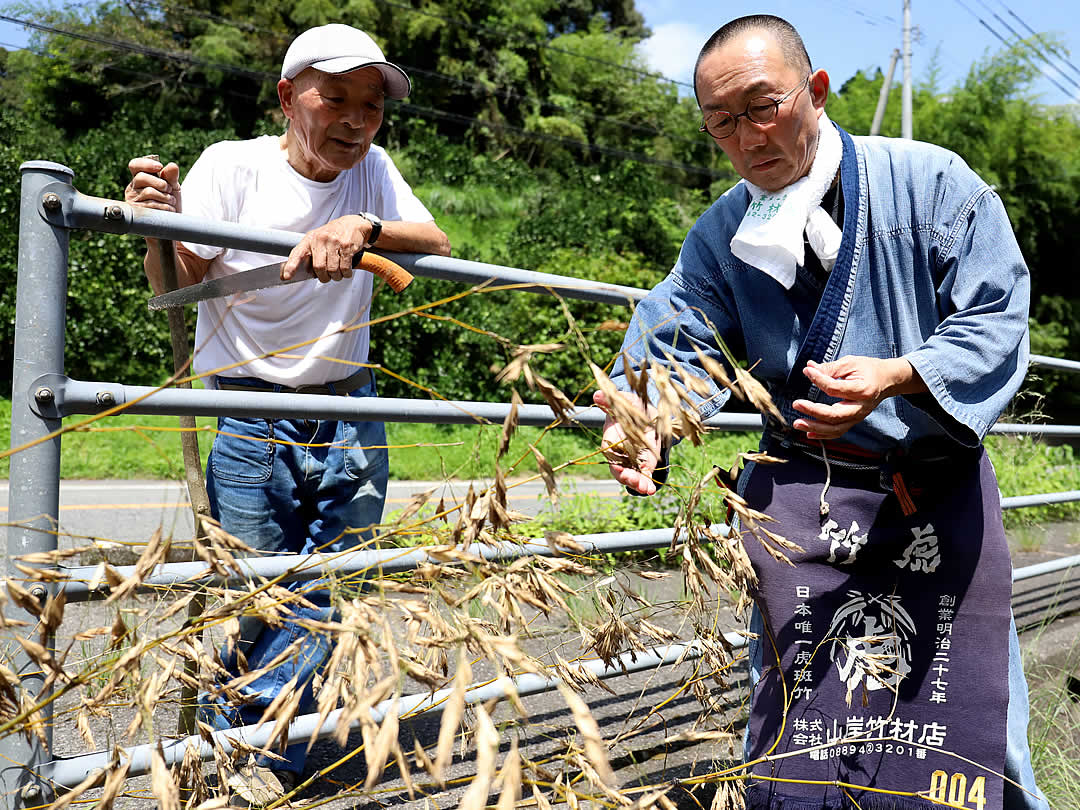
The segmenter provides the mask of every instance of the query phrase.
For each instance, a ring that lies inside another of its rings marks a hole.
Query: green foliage
[[[1071,644],[1054,643],[1055,650],[1060,649],[1049,662],[1040,661],[1034,656],[1025,655],[1025,673],[1031,687],[1029,737],[1033,767],[1037,783],[1044,794],[1050,807],[1060,808],[1080,806],[1080,758],[1076,755],[1080,741],[1080,705],[1077,701],[1073,686],[1080,658],[1080,649],[1073,640]],[[1052,633],[1049,623],[1037,631],[1037,636]]]
[[[644,25],[644,19],[635,7],[633,0],[608,0],[598,3],[591,0],[565,0],[549,9],[545,15],[545,20],[557,31],[571,31],[600,25],[620,31],[624,36],[636,40],[644,38],[648,32]]]
[[[513,480],[535,472],[532,454],[523,448],[535,444],[558,471],[560,492],[556,504],[549,504],[547,495],[541,495],[542,511],[532,520],[514,525],[514,532],[524,538],[542,538],[547,531],[564,531],[574,535],[670,528],[693,490],[717,465],[725,469],[737,462],[739,453],[757,448],[758,434],[716,432],[708,434],[700,447],[685,442],[672,449],[669,482],[652,497],[634,497],[620,492],[613,495],[581,493],[588,484],[575,484],[573,477],[608,476],[607,464],[596,453],[600,438],[588,431],[557,429],[548,432],[520,427],[503,462],[503,473]],[[388,425],[391,448],[391,469],[396,477],[408,478],[417,461],[421,475],[410,476],[423,479],[461,476],[491,482],[494,476],[493,458],[499,431],[498,427],[466,428],[420,425]],[[728,514],[721,490],[708,481],[701,492],[696,518],[711,523],[725,522]],[[632,561],[677,565],[678,560],[669,560],[666,548],[606,556],[608,563]],[[430,526],[410,535],[396,535],[393,542],[412,546],[430,541]],[[435,506],[429,504],[411,519],[423,523],[435,517]],[[401,510],[386,514],[385,522],[396,522]],[[509,496],[513,499],[513,483],[508,486]],[[437,521],[433,528],[440,529],[445,525]],[[412,447],[400,446],[411,441]]]
[[[387,427],[392,476],[401,480],[490,479],[494,476],[494,464],[501,428],[497,425],[469,425],[457,426],[402,423],[390,423]],[[563,470],[562,475],[574,477],[607,477],[607,465],[598,453],[600,438],[591,431],[563,428],[548,430],[531,427],[519,427],[501,464],[504,475],[515,480],[536,476],[538,471],[536,459],[529,447],[535,446],[552,466]]]
[[[651,266],[665,272],[673,265],[685,233],[709,203],[703,193],[664,183],[653,168],[625,161],[606,172],[579,170],[564,178],[559,185],[545,188],[536,198],[531,208],[507,239],[505,253],[508,264],[511,257],[522,266],[535,269],[546,263],[553,249],[572,249],[587,257],[592,253],[608,251],[621,254],[635,253]]]
[[[174,416],[124,415],[96,421],[85,415],[69,417],[62,422],[68,431],[61,436],[60,477],[65,480],[78,479],[147,479],[184,480],[184,473],[178,419]],[[211,445],[216,419],[199,417],[197,421],[200,451],[204,462]],[[5,450],[10,447],[11,399],[0,399],[0,446]],[[8,478],[10,457],[0,458],[0,478]]]
[[[559,386],[571,398],[592,392],[592,377],[583,359],[587,357],[603,367],[617,352],[630,310],[622,306],[569,300],[562,302],[542,294],[512,290],[471,291],[463,295],[461,285],[419,278],[400,295],[377,295],[373,309],[376,317],[396,316],[379,324],[379,337],[372,345],[372,360],[407,381],[387,379],[380,390],[386,396],[424,396],[429,390],[446,399],[507,400],[509,389],[495,381],[495,374],[510,358],[514,347],[523,343],[565,343],[566,350],[535,357],[533,369]],[[585,256],[568,248],[551,251],[545,262],[531,269],[543,272],[587,278],[628,286],[652,286],[662,275],[637,256],[606,252]],[[421,313],[399,315],[413,308],[456,297]],[[544,401],[519,385],[519,391],[526,401]],[[587,395],[577,401],[588,402]]]
[[[149,288],[142,273],[143,239],[79,231],[70,236],[65,362],[68,375],[80,379],[115,379],[134,384],[151,384],[164,380],[172,370],[167,321],[163,314],[146,311]],[[127,160],[153,151],[189,166],[207,142],[232,136],[230,131],[195,132],[178,128],[156,132],[152,140],[125,115],[105,127],[88,131],[67,141],[54,132],[37,127],[10,111],[0,110],[0,256],[0,344],[11,346],[14,341],[20,175],[18,168],[26,160],[44,159],[63,164],[75,171],[74,185],[84,194],[118,199],[128,179]],[[0,371],[0,393],[10,394],[12,355],[3,352]]]
[[[884,78],[880,68],[872,78],[862,71],[846,81],[838,90],[836,95],[830,97],[827,103],[827,111],[830,118],[847,131],[856,134],[869,134]],[[901,89],[895,82],[891,88],[886,109],[887,115],[883,120],[881,135],[900,136],[900,126]]]
[[[727,469],[737,463],[739,453],[756,449],[759,439],[757,434],[716,432],[708,435],[701,446],[695,447],[685,442],[673,448],[670,461],[672,465],[668,483],[651,497],[622,496],[611,498],[570,494],[560,499],[558,505],[544,512],[536,519],[520,527],[521,534],[530,537],[542,537],[545,531],[564,531],[574,534],[631,531],[670,528],[695,487],[710,473],[714,465]],[[727,521],[727,508],[722,491],[710,481],[703,487],[695,519],[710,523],[722,523]],[[600,465],[605,473],[607,465]]]
[[[548,531],[563,531],[575,534],[588,534],[647,530],[670,527],[677,513],[677,503],[669,490],[663,490],[655,496],[648,499],[625,497],[602,499],[588,495],[571,495],[561,499],[556,507],[535,520],[520,526],[521,533],[526,537],[541,538]]]
[[[986,441],[987,452],[993,459],[1001,492],[1008,496],[1027,495],[1076,490],[1079,467],[1073,449],[1070,445],[1051,445],[1025,435],[1013,436],[989,436]],[[1064,503],[1010,510],[1004,512],[1006,528],[1048,521],[1069,519],[1074,520],[1080,515],[1080,503]]]
[[[604,174],[578,167],[569,178],[550,176],[551,184],[538,183],[536,172],[509,155],[494,161],[429,133],[399,153],[403,174],[418,187],[430,210],[451,236],[456,257],[646,289],[659,281],[674,262],[683,235],[707,203],[702,193],[665,184],[654,168],[625,163]],[[381,322],[372,345],[372,359],[410,382],[386,378],[380,391],[388,396],[417,396],[429,389],[448,399],[505,399],[510,392],[493,378],[518,344],[567,343],[567,350],[536,359],[535,369],[573,398],[593,385],[584,358],[606,366],[618,349],[629,311],[626,307],[568,300],[564,302],[525,291],[475,291],[420,314],[409,314]],[[466,293],[458,284],[418,278],[404,293],[376,295],[372,315],[382,318]],[[542,402],[537,395],[521,390],[524,398]]]
[[[1075,327],[1080,319],[1080,299],[1067,299],[1061,296],[1043,296],[1033,302],[1032,313],[1034,317],[1028,320],[1032,354],[1063,358],[1075,358],[1080,356],[1080,331]],[[1059,419],[1074,423],[1080,418],[1080,378],[1075,373],[1034,366],[1025,381],[1024,390],[1029,399],[1038,396],[1041,402],[1049,402],[1055,415]]]
[[[519,127],[546,103],[551,81],[550,58],[584,36],[595,67],[614,59],[632,70],[623,79],[639,75],[644,69],[631,46],[648,33],[632,0],[539,0],[509,4],[487,0],[428,2],[416,5],[363,0],[332,4],[326,0],[231,0],[173,5],[144,0],[104,0],[92,6],[58,7],[33,0],[17,0],[6,7],[15,17],[32,19],[54,29],[36,34],[32,69],[19,78],[20,101],[72,135],[99,125],[123,111],[180,122],[191,128],[215,128],[227,123],[249,136],[259,119],[277,106],[275,86],[282,57],[290,41],[304,29],[329,22],[344,22],[371,32],[392,59],[408,67],[418,79],[410,101],[420,108],[436,108],[452,115],[436,116],[434,124],[456,138],[479,121],[475,133],[482,143],[526,152],[530,149],[500,127]],[[406,115],[424,115],[423,109],[408,108]]]

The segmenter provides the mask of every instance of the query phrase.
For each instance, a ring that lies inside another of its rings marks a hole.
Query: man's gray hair
[[[764,14],[757,14],[740,17],[727,23],[712,34],[699,53],[694,70],[694,81],[695,97],[697,97],[697,74],[701,63],[708,55],[742,34],[753,32],[761,32],[771,34],[779,44],[786,64],[804,74],[812,71],[811,62],[801,35],[788,21],[776,16]]]

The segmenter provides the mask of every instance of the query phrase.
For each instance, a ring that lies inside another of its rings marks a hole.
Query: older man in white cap
[[[308,261],[317,279],[199,304],[194,369],[216,388],[375,396],[375,383],[367,363],[372,275],[364,272],[351,279],[353,254],[375,245],[389,250],[449,255],[449,240],[408,186],[385,151],[372,143],[383,120],[385,98],[404,99],[412,86],[403,69],[389,62],[369,35],[348,25],[331,24],[304,31],[288,48],[277,87],[281,108],[290,123],[283,135],[213,144],[194,163],[183,182],[183,206],[178,165],[143,156],[128,163],[133,179],[125,191],[128,202],[207,218],[306,233],[283,267],[282,278],[292,277]],[[207,483],[214,513],[226,530],[266,553],[304,553],[317,549],[333,551],[357,542],[381,519],[388,469],[385,433],[382,423],[228,418],[219,419],[219,432],[208,460]],[[302,651],[244,688],[244,706],[232,706],[215,694],[201,697],[202,718],[220,729],[253,723],[294,676],[311,706],[311,680],[330,654],[328,641],[311,636],[293,622],[277,629],[259,624],[243,634],[239,648],[250,670],[265,666],[303,636]],[[273,255],[181,242],[176,244],[177,275],[181,287],[276,262]],[[251,786],[289,787],[304,766],[304,743],[288,747],[285,762],[247,772],[243,793],[252,804],[267,799]],[[158,244],[149,239],[144,269],[155,291],[163,290]],[[327,592],[304,592],[319,610],[298,609],[302,618],[326,619],[333,614]],[[227,667],[238,673],[235,648],[222,655]]]

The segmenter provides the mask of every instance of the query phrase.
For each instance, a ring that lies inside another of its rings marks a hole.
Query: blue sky
[[[801,32],[815,68],[827,69],[835,89],[861,69],[887,68],[892,50],[902,46],[903,0],[771,0],[759,3],[732,0],[637,0],[637,7],[655,33],[641,48],[653,69],[669,77],[688,82],[697,53],[710,34],[727,21],[746,14],[771,13],[789,20]],[[919,28],[919,38],[912,46],[912,72],[916,81],[924,79],[936,49],[940,68],[939,89],[945,90],[964,78],[972,64],[1005,46],[977,19],[981,18],[1009,42],[1014,39],[1007,26],[1027,37],[1023,22],[1038,34],[1054,34],[1069,53],[1067,58],[1076,69],[1062,64],[1059,70],[1037,62],[1061,88],[1044,76],[1033,88],[1044,104],[1061,104],[1080,101],[1080,2],[1076,0],[1041,0],[1037,3],[1008,0],[911,0],[911,23]],[[902,62],[898,62],[893,81],[900,82]]]

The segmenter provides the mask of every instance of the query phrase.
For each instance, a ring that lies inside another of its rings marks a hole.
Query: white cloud
[[[711,33],[691,24],[679,22],[672,22],[653,26],[653,35],[648,39],[640,43],[638,47],[651,69],[673,79],[685,82],[692,82],[692,72],[699,50]]]

